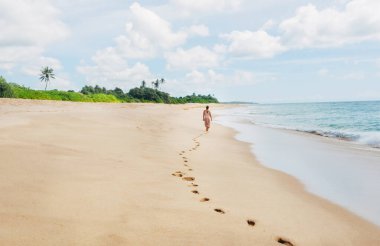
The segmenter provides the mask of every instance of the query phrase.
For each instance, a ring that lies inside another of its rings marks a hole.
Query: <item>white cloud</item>
[[[231,74],[224,74],[216,72],[215,70],[210,69],[205,72],[201,72],[197,70],[194,70],[186,74],[185,79],[186,82],[193,85],[209,86],[214,87],[212,86],[217,86],[221,87],[225,86],[238,85],[255,84],[259,82],[256,75],[252,72],[239,70],[235,71]]]
[[[78,71],[86,76],[87,83],[93,84],[100,83],[107,83],[107,86],[114,87],[118,86],[125,89],[130,87],[132,83],[134,85],[139,84],[143,80],[149,80],[153,77],[148,67],[144,64],[138,62],[131,67],[124,58],[119,55],[117,51],[114,48],[110,47],[103,50],[97,52],[92,58],[94,65],[90,65],[82,64],[76,68]]]
[[[221,35],[221,37],[228,41],[227,51],[233,56],[247,58],[270,58],[274,56],[279,53],[283,52],[287,49],[282,45],[279,37],[275,37],[270,35],[266,32],[261,30],[255,32],[247,31],[234,31],[228,34]]]
[[[163,51],[168,51],[184,43],[187,39],[189,35],[199,35],[203,36],[208,34],[208,28],[202,25],[192,26],[187,29],[185,28],[177,32],[172,30],[171,24],[152,11],[135,2],[130,7],[130,20],[126,23],[125,34],[118,36],[115,40],[115,45],[97,51],[91,60],[94,65],[87,65],[84,62],[76,68],[81,73],[85,75],[87,80],[91,83],[105,82],[112,86],[118,86],[122,88],[128,87],[134,83],[138,83],[142,80],[149,80],[153,78],[148,66],[140,62],[135,63],[132,67],[126,62],[131,59],[151,59],[161,55]]]
[[[262,30],[266,31],[271,29],[275,27],[276,23],[274,20],[270,19],[271,20],[266,21],[262,27],[261,26],[261,30]]]
[[[186,74],[186,80],[189,84],[189,81],[191,84],[210,85],[223,82],[225,78],[225,76],[216,72],[215,71],[210,69],[206,72],[201,72],[197,70],[194,70],[189,73]]]
[[[178,7],[188,11],[195,12],[193,11],[200,12],[222,11],[231,11],[238,10],[241,6],[242,1],[240,0],[194,0],[190,1],[186,0],[172,0],[170,1]]]
[[[183,77],[178,79],[168,79],[166,84],[163,85],[164,89],[174,95],[180,96],[192,94],[193,92],[203,94],[211,94],[215,93],[215,88],[228,88],[232,86],[245,85],[252,85],[258,83],[264,82],[270,79],[272,79],[273,75],[265,74],[257,74],[249,71],[239,70],[233,71],[227,74],[219,72],[213,69],[209,69],[205,71],[200,71],[196,69],[188,73]]]
[[[170,23],[163,19],[152,11],[145,8],[141,6],[137,3],[133,3],[130,8],[134,21],[133,28],[141,34],[148,38],[151,42],[155,43],[164,48],[169,48],[177,46],[183,44],[186,40],[187,34],[183,32],[174,32],[172,31]]]
[[[43,53],[43,48],[36,46],[24,47],[26,46],[0,46],[0,69],[6,70],[8,71],[12,70],[17,64],[25,62],[30,61],[37,58]]]
[[[153,44],[148,38],[133,30],[133,24],[131,23],[126,24],[127,35],[121,35],[115,39],[116,44],[115,49],[117,49],[119,53],[125,57],[132,58],[153,58],[156,54],[156,49]]]
[[[168,22],[152,11],[135,2],[130,6],[131,20],[126,25],[126,33],[116,38],[116,48],[124,57],[133,58],[153,58],[161,50],[166,50],[181,45],[186,41],[188,34],[184,31],[180,31],[176,32],[172,30],[170,23]]]
[[[29,61],[29,62],[39,58],[43,53],[47,46],[55,42],[65,39],[68,35],[69,31],[65,24],[59,18],[59,12],[48,0],[32,1],[15,0],[13,1],[0,1],[0,28],[1,32],[0,39],[0,68],[7,70],[14,68],[16,64]]]
[[[193,70],[199,68],[209,68],[218,66],[220,59],[218,55],[214,52],[204,47],[197,46],[187,50],[180,48],[174,52],[166,53],[165,57],[167,61],[167,67],[170,69],[182,69]]]
[[[214,51],[219,54],[225,54],[227,52],[227,48],[228,48],[226,45],[222,44],[215,44],[213,48]]]
[[[327,8],[319,11],[315,6],[311,4],[298,8],[295,16],[285,20],[278,26],[282,34],[283,42],[289,47],[295,48],[316,47],[330,47],[339,46],[348,43],[352,43],[370,40],[380,40],[380,17],[379,13],[380,7],[380,1],[376,0],[352,0],[346,4],[344,9],[340,11],[334,8]]]
[[[210,35],[208,27],[204,25],[193,25],[188,28],[187,32],[189,35],[196,36],[206,37]]]
[[[27,75],[34,76],[38,76],[42,67],[48,66],[54,69],[55,72],[62,70],[62,65],[60,61],[54,58],[48,57],[40,57],[37,59],[33,60],[33,62],[29,62],[24,64],[21,69],[22,72]]]

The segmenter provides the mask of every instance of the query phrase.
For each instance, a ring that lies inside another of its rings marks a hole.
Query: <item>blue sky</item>
[[[8,80],[33,88],[42,89],[43,85],[38,79],[39,70],[46,65],[54,68],[57,79],[51,83],[50,89],[78,90],[85,84],[97,84],[110,88],[119,87],[126,90],[138,85],[143,79],[147,81],[163,77],[167,80],[162,89],[177,96],[193,93],[213,94],[222,101],[290,102],[315,101],[380,100],[380,1],[376,0],[284,0],[280,1],[270,0],[207,0],[125,1],[84,0],[80,1],[46,0],[35,1],[29,0],[0,0],[0,74]]]

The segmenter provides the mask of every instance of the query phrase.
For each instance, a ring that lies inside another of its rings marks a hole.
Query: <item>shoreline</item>
[[[224,119],[221,113],[222,120],[217,123],[232,129],[236,132],[235,139],[247,143],[250,147],[252,155],[258,156],[263,166],[283,173],[289,175],[299,181],[307,192],[337,205],[379,227],[380,221],[377,215],[380,213],[376,209],[380,203],[379,199],[374,199],[379,195],[376,188],[379,187],[379,183],[366,184],[372,180],[376,180],[376,173],[379,174],[379,169],[376,164],[376,160],[380,159],[380,153],[378,149],[356,143],[334,138],[319,136],[305,132],[288,129],[276,128],[260,125],[252,124],[241,119],[233,122],[228,118]],[[281,151],[276,158],[271,154],[281,148]],[[345,184],[354,190],[351,192],[344,188]],[[304,149],[300,153],[295,149]],[[339,180],[338,184],[334,184],[335,180]],[[334,174],[338,176],[335,179]],[[365,182],[362,180],[370,180]]]
[[[1,171],[0,184],[2,195],[0,202],[0,242],[9,245],[17,245],[23,242],[42,245],[62,244],[83,245],[157,245],[214,245],[281,245],[277,241],[288,241],[296,245],[354,245],[359,244],[374,245],[380,243],[378,238],[379,228],[342,208],[307,192],[295,178],[283,173],[266,167],[259,163],[250,151],[249,144],[236,140],[232,129],[214,123],[210,132],[196,139],[204,131],[201,119],[202,105],[177,105],[131,104],[122,105],[61,103],[13,102],[17,109],[0,100],[2,120],[7,118],[10,124],[0,127],[0,167]],[[186,173],[182,178],[172,174],[179,172]],[[193,177],[194,181],[185,181],[184,177]],[[212,109],[223,105],[213,105]],[[206,197],[209,201],[200,201]],[[11,115],[2,113],[8,111]]]

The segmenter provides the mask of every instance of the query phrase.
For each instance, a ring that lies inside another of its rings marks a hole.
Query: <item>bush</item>
[[[15,97],[14,93],[11,86],[8,84],[4,78],[0,76],[0,98],[11,98]]]
[[[28,99],[51,100],[65,101],[88,102],[121,102],[115,96],[111,95],[101,94],[97,94],[85,95],[81,93],[68,91],[70,92],[54,90],[46,91],[33,90],[16,84],[11,84],[12,91],[13,91],[16,98]]]
[[[87,96],[90,98],[91,98],[93,102],[112,102],[117,103],[115,102],[119,102],[121,101],[117,99],[114,95],[98,94],[92,94]]]
[[[170,96],[169,94],[155,89],[145,87],[141,87],[139,88],[138,87],[131,89],[128,93],[129,97],[137,99],[141,101],[142,102],[147,102],[166,103],[170,103]]]

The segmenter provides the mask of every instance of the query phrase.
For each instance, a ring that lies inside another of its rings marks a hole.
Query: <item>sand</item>
[[[199,105],[113,104],[100,104],[0,99],[0,245],[292,245],[380,245],[380,228],[368,222],[340,207],[306,192],[301,184],[292,177],[264,167],[255,159],[246,143],[236,141],[232,130],[212,123],[210,132],[205,135],[201,119],[203,106]]]

